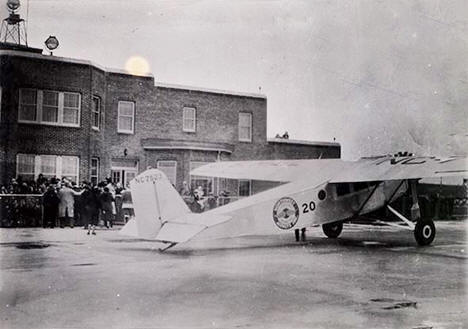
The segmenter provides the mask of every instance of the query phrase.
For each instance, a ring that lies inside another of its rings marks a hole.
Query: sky
[[[408,151],[423,155],[441,155],[468,154],[468,1],[438,0],[417,1],[397,0],[222,1],[81,0],[23,0],[19,13],[28,20],[28,45],[42,48],[48,35],[55,35],[61,43],[53,55],[90,60],[105,67],[124,69],[129,57],[138,56],[146,60],[150,71],[158,82],[245,92],[261,93],[267,96],[268,123],[268,137],[287,131],[291,139],[318,141],[336,141],[341,144],[343,159],[354,159],[365,156]],[[1,6],[0,17],[7,17],[6,7]]]

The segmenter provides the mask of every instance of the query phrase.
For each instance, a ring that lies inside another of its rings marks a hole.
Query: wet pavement
[[[445,221],[436,223],[438,231],[433,246],[417,248],[411,232],[386,227],[374,228],[346,224],[342,235],[337,241],[325,238],[318,227],[308,230],[306,243],[294,243],[294,234],[237,238],[184,244],[162,253],[158,251],[161,244],[119,236],[116,230],[99,230],[96,236],[88,236],[83,229],[0,229],[0,328],[419,328],[468,328],[467,298],[467,221]]]

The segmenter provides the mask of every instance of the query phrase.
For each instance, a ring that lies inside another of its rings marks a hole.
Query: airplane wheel
[[[322,229],[325,235],[330,238],[336,238],[341,234],[343,227],[343,223],[341,222],[335,222],[333,223],[323,224],[322,227]]]
[[[416,224],[414,232],[414,235],[417,242],[420,246],[423,246],[431,244],[435,237],[436,231],[434,223],[432,220],[419,220]]]

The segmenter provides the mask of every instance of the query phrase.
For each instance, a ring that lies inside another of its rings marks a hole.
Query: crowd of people
[[[93,184],[85,181],[79,185],[65,178],[60,179],[54,178],[47,179],[41,173],[35,181],[23,181],[21,177],[11,179],[9,186],[2,186],[0,190],[0,194],[42,194],[42,203],[43,209],[42,224],[44,228],[48,227],[52,228],[57,227],[63,227],[68,224],[72,229],[74,225],[75,211],[78,211],[82,222],[87,229],[87,234],[96,234],[96,228],[101,220],[107,228],[112,227],[116,214],[115,196],[119,194],[130,194],[119,183],[115,184],[109,178],[97,184]],[[75,203],[76,199],[79,200],[79,207]],[[80,197],[75,199],[76,196]]]

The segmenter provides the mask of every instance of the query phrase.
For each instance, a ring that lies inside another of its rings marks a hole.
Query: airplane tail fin
[[[135,212],[136,222],[131,221],[125,225],[121,232],[122,234],[135,236],[146,239],[155,239],[163,224],[168,221],[191,213],[191,211],[163,172],[157,169],[151,169],[142,173],[136,177],[130,182],[130,186],[134,211]]]

